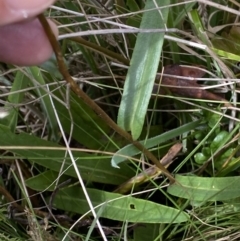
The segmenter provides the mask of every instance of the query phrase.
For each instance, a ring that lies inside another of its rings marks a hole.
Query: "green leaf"
[[[40,165],[55,171],[59,172],[64,161],[64,174],[75,177],[77,177],[71,161],[69,157],[65,157],[66,152],[65,148],[52,142],[41,139],[35,136],[24,133],[21,133],[17,135],[11,132],[7,127],[0,125],[0,148],[8,150],[5,146],[17,147],[15,150],[11,148],[10,151],[18,155],[23,159],[27,159],[32,162],[38,163]],[[111,184],[118,185],[124,182],[130,178],[135,174],[127,165],[123,165],[120,169],[111,168],[110,159],[108,156],[98,156],[85,153],[76,150],[72,152],[77,165],[81,175],[83,179],[89,182],[95,181],[101,183],[107,183]],[[23,147],[20,149],[16,149],[18,147]]]
[[[188,13],[188,15],[192,23],[193,29],[195,33],[202,42],[208,46],[211,47],[212,45],[205,30],[200,16],[199,15],[199,11],[198,13],[197,9],[194,9]]]
[[[51,139],[56,140],[60,139],[59,138],[59,130],[58,125],[55,114],[54,113],[54,107],[52,106],[48,91],[45,87],[41,87],[46,85],[46,83],[39,68],[37,67],[29,67],[27,70],[29,73],[34,79],[33,81],[28,81],[33,84],[32,85],[36,87],[35,91],[40,99],[40,102],[46,117],[48,121],[49,126],[50,126],[49,130],[51,131]]]
[[[26,88],[29,81],[26,77],[21,71],[17,71],[16,74],[11,90],[9,94],[8,101],[10,103],[5,105],[5,107],[7,111],[9,107],[11,108],[8,113],[8,114],[5,118],[1,119],[0,118],[0,123],[5,125],[11,129],[13,131],[15,131],[17,125],[18,119],[18,109],[17,105],[22,103],[24,95],[24,92],[22,92],[23,89]],[[16,106],[15,106],[11,104],[16,104]],[[21,92],[17,92],[19,91],[21,91]]]
[[[160,237],[159,236],[161,231],[160,226],[159,224],[146,224],[144,225],[137,225],[134,229],[134,241],[143,241],[150,240],[148,241],[156,240],[160,240],[156,238]]]
[[[134,0],[127,0],[126,4],[130,11],[132,12],[136,12],[141,10],[138,5],[136,1]]]
[[[185,1],[187,2],[183,5],[184,4],[178,5],[176,5],[177,10],[173,12],[176,12],[177,13],[176,20],[175,18],[174,22],[173,26],[179,26],[186,17],[186,13],[190,12],[196,4],[195,0],[194,2],[189,2]],[[175,8],[171,7],[171,11],[173,11],[173,9]]]
[[[92,203],[94,207],[96,207],[96,212],[101,212],[101,217],[109,218],[113,220],[134,222],[147,223],[177,223],[184,222],[188,220],[188,215],[184,212],[180,211],[176,209],[148,201],[127,196],[122,195],[115,193],[106,192],[94,189],[86,189],[89,195]],[[72,212],[76,213],[83,214],[89,211],[89,207],[81,188],[76,186],[71,186],[73,187],[64,188],[60,190],[54,199],[54,206],[61,209]],[[101,207],[97,207],[95,206],[101,205]]]
[[[51,170],[50,170],[43,172],[38,175],[32,177],[26,180],[25,181],[26,186],[29,187],[34,190],[38,191],[42,191],[46,190],[48,191],[52,191],[55,189],[55,185],[56,181],[59,177],[59,173]],[[65,175],[61,175],[59,180],[59,184],[60,184],[65,181],[69,180],[69,177]]]
[[[73,127],[72,137],[78,142],[87,147],[91,149],[101,149],[106,148],[109,141],[107,137],[111,132],[111,130],[107,124],[88,106],[83,102],[83,100],[78,97],[73,93],[71,93],[69,98],[70,102],[69,110],[63,104],[56,100],[54,100],[54,104],[58,114],[62,127],[63,125],[64,132],[70,134],[71,130],[71,127]],[[59,98],[61,98],[60,92],[56,91],[53,93]],[[67,88],[61,87],[61,92],[65,93]]]
[[[144,121],[152,91],[158,67],[164,39],[164,33],[139,33],[137,39],[127,76],[125,81],[123,94],[118,116],[118,124],[127,131],[131,130],[134,141],[140,136],[143,127]],[[145,10],[140,27],[142,29],[154,29],[165,28],[165,23],[167,22],[168,14],[168,8],[161,9],[161,15],[157,9],[155,3],[160,7],[168,5],[171,1],[167,0],[155,0],[157,1],[148,0],[145,6]],[[148,11],[153,8],[155,10]]]
[[[195,162],[199,164],[203,164],[204,162],[208,160],[208,157],[206,156],[202,153],[196,153],[194,156]]]
[[[220,201],[229,200],[235,198],[240,197],[240,187],[239,185],[240,177],[213,177],[209,178],[207,177],[187,176],[175,175],[176,182],[168,187],[168,193],[178,197],[184,198],[193,201],[199,201],[203,202],[210,201]]]
[[[226,59],[235,61],[239,62],[240,60],[240,56],[226,51],[215,48],[212,48],[212,49],[217,55],[225,58]]]
[[[226,59],[233,60],[239,62],[240,60],[240,47],[238,39],[239,41],[240,34],[239,27],[234,25],[233,26],[229,32],[224,32],[220,35],[222,35],[222,37],[217,36],[211,40],[214,46],[214,48],[212,48],[213,51],[220,56],[224,57]]]
[[[217,135],[212,142],[210,146],[213,151],[216,151],[217,150],[225,144],[227,139],[229,138],[230,134],[226,131],[221,131],[221,132],[217,134]]]
[[[218,174],[217,172],[217,176],[225,176],[234,171],[238,170],[240,167],[240,159],[239,157],[237,158],[231,158],[231,159],[228,163],[226,167],[225,166],[221,169],[220,170]]]
[[[59,71],[57,67],[57,62],[55,54],[54,54],[49,58],[51,59],[49,59],[40,65],[39,64],[40,68],[41,68],[47,72],[50,73],[53,78],[60,80],[62,79],[62,76]],[[68,64],[66,63],[68,62],[64,61],[66,65]]]
[[[164,133],[158,136],[151,138],[147,139],[149,140],[140,141],[140,143],[144,145],[147,149],[153,147],[157,145],[165,142],[184,133],[188,132],[197,127],[198,127],[201,121],[199,120],[184,125],[180,127]],[[138,154],[141,152],[133,145],[131,144],[124,147],[115,153],[111,161],[112,166],[118,168],[118,164],[119,164],[123,162],[127,159],[125,156],[130,157]]]

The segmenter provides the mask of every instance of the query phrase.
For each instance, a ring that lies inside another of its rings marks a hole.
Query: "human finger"
[[[37,15],[42,12],[55,2],[55,0],[0,0],[0,26],[11,23],[15,22],[29,19]]]
[[[52,54],[53,51],[48,39],[41,24],[38,19],[33,19],[28,21],[17,23],[12,24],[0,27],[0,61],[17,65],[36,65],[41,63],[48,59]],[[49,21],[49,23],[56,37],[58,34],[57,26],[53,22]]]

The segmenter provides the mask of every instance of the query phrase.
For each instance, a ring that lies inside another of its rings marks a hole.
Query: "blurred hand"
[[[41,63],[47,60],[52,54],[52,48],[44,31],[40,23],[36,17],[38,14],[42,12],[52,4],[56,1],[54,0],[0,0],[0,62],[9,63],[19,65],[36,65]],[[57,26],[53,22],[49,21],[50,25],[57,37],[58,33]]]

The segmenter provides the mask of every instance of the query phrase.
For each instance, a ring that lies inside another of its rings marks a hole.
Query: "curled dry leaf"
[[[198,84],[196,80],[188,81],[190,80],[185,79],[181,79],[180,75],[181,76],[186,77],[199,78],[203,77],[205,73],[203,70],[195,68],[186,67],[178,65],[169,65],[171,66],[166,66],[164,69],[164,74],[170,75],[172,76],[164,76],[161,80],[161,85],[162,85],[166,86],[168,90],[172,93],[177,95],[191,98],[204,99],[224,102],[225,107],[232,107],[232,105],[225,99],[219,96],[218,95],[208,91],[200,88],[202,86]],[[164,94],[168,91],[165,91],[162,87],[160,88],[158,84],[155,84],[153,91],[154,94]]]

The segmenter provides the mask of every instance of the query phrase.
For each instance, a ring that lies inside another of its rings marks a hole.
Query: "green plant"
[[[17,68],[1,63],[1,82],[5,87],[1,94],[3,112],[9,114],[0,120],[0,130],[1,164],[4,171],[1,180],[2,207],[13,205],[14,215],[11,221],[15,222],[14,227],[22,238],[64,240],[177,240],[219,240],[228,236],[232,240],[238,235],[239,201],[239,140],[238,88],[236,78],[238,74],[239,48],[238,44],[239,34],[237,24],[238,4],[233,1],[227,7],[224,1],[191,2],[170,0],[142,1],[133,0],[99,1],[58,1],[53,9],[46,11],[47,16],[51,16],[60,27],[60,46],[63,58],[58,55],[40,66]],[[177,157],[168,168],[175,180],[158,163],[154,173],[147,172],[152,163],[170,156],[172,148],[176,143],[182,146],[181,152],[176,152]],[[175,77],[177,73],[172,72],[175,86],[166,81],[163,68],[174,63],[181,71],[180,76],[188,78],[180,81]],[[202,88],[214,93],[221,92],[219,99],[204,99]],[[2,235],[20,239],[11,229],[6,229]],[[116,192],[125,183],[129,184],[124,195]],[[164,177],[156,178],[163,171],[173,183]],[[36,224],[30,234],[28,228],[31,222]],[[7,227],[10,221],[5,218],[1,222]],[[198,80],[204,72],[208,78]],[[58,51],[56,44],[48,31],[51,40]],[[181,87],[180,83],[184,83],[185,92]],[[15,218],[22,213],[22,219]],[[179,64],[189,66],[184,69]]]

